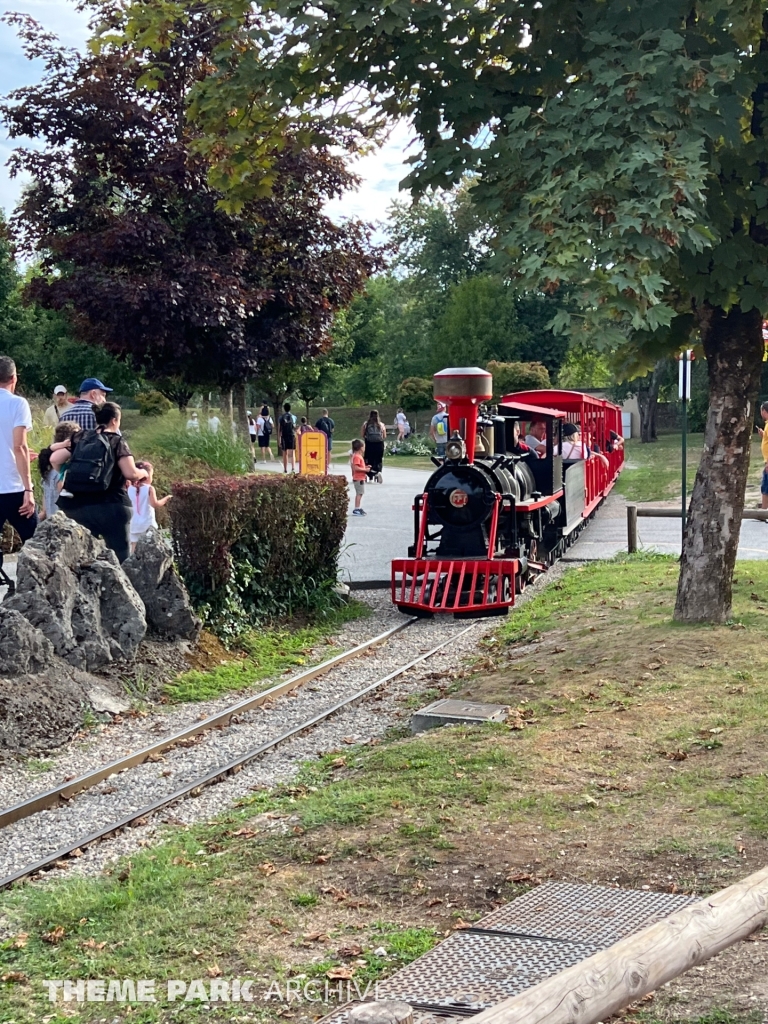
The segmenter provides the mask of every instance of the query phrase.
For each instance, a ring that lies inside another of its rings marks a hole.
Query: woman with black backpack
[[[365,453],[366,461],[370,465],[369,480],[383,484],[382,470],[386,433],[386,428],[380,420],[378,410],[372,410],[367,421],[364,422],[361,428],[361,432],[365,445]]]
[[[115,403],[107,402],[100,406],[93,406],[97,426],[95,430],[81,430],[71,441],[51,453],[50,462],[53,467],[66,466],[63,487],[58,500],[58,508],[75,521],[88,529],[94,535],[103,539],[107,547],[113,550],[121,563],[128,557],[130,548],[129,529],[133,509],[125,490],[126,481],[136,483],[147,479],[147,472],[137,467],[127,444],[120,432],[121,408]]]

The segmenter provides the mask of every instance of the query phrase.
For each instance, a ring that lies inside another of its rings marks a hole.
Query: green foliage
[[[179,428],[169,428],[165,431],[148,435],[145,442],[143,454],[150,455],[157,453],[167,456],[179,456],[206,464],[212,468],[228,474],[244,474],[252,471],[253,467],[250,452],[241,445],[223,428],[215,434],[204,427],[198,431],[189,431]]]
[[[511,362],[507,363],[491,361],[486,368],[493,378],[493,393],[496,400],[508,393],[549,388],[551,384],[548,372],[542,364],[535,362],[531,363]]]
[[[333,476],[318,478],[257,475],[244,478],[220,478],[197,484],[175,484],[172,508],[172,533],[178,564],[194,602],[211,625],[223,638],[239,635],[246,628],[274,617],[334,605],[333,587],[337,579],[338,559],[347,519],[347,488],[345,479]]]
[[[491,359],[505,362],[514,359],[529,339],[528,331],[519,324],[513,289],[498,277],[479,274],[453,286],[447,296],[444,311],[437,321],[432,339],[432,364],[435,370],[448,366],[482,366]]]
[[[433,382],[432,378],[410,377],[402,381],[398,390],[398,398],[404,410],[414,412],[428,408],[434,403],[433,390]]]
[[[134,398],[142,416],[162,416],[171,410],[172,404],[165,396],[158,391],[151,391],[147,392],[139,392]]]
[[[411,435],[402,442],[395,441],[387,445],[386,450],[388,455],[397,456],[423,457],[432,455],[435,449],[430,439],[423,437],[418,437]]]
[[[573,345],[568,351],[567,355],[557,374],[557,385],[562,388],[569,389],[592,388],[605,388],[614,384],[616,376],[612,373],[608,357],[605,354],[582,345]]]

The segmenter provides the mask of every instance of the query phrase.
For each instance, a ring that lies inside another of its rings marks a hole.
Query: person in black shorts
[[[290,457],[291,471],[295,473],[295,442],[296,434],[295,421],[291,411],[291,407],[290,403],[285,403],[283,407],[283,413],[280,417],[278,423],[280,435],[280,446],[282,450],[282,455],[284,472],[288,473],[288,462]]]

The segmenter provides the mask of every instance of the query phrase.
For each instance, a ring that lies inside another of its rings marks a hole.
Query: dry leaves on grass
[[[94,938],[89,938],[82,943],[82,947],[85,949],[102,950],[106,946],[106,942],[104,941],[97,943]]]
[[[337,952],[337,955],[344,958],[359,957],[363,952],[363,948],[358,945],[354,944],[352,945],[340,947]]]
[[[42,940],[50,944],[57,944],[65,937],[65,930],[63,926],[58,925],[49,932],[42,934]]]
[[[218,964],[214,964],[206,968],[206,972],[210,978],[215,978],[221,976],[222,971]]]
[[[28,933],[19,933],[14,939],[13,944],[13,948],[20,949],[25,947],[27,943],[28,937]]]
[[[330,980],[349,980],[353,978],[355,973],[354,967],[341,966],[329,969],[326,973],[326,977]]]
[[[265,862],[265,863],[258,865],[258,870],[266,876],[269,876],[277,872],[277,870],[273,864],[269,862]]]
[[[27,981],[28,977],[24,972],[18,971],[11,971],[2,975],[1,980],[6,983],[21,983]]]

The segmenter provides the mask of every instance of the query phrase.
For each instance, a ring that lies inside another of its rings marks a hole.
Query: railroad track
[[[144,824],[152,815],[236,774],[245,767],[293,738],[314,728],[429,659],[476,627],[477,623],[473,623],[379,677],[286,728],[276,729],[263,742],[238,750],[235,755],[223,758],[207,769],[184,779],[181,784],[174,784],[166,791],[115,819],[81,834],[0,878],[0,889],[57,865],[73,855],[79,856],[84,848],[116,834],[129,827]],[[78,797],[104,782],[151,762],[162,760],[162,751],[171,752],[214,732],[239,727],[241,716],[276,699],[296,691],[305,684],[387,643],[396,634],[411,628],[419,620],[409,619],[350,650],[259,693],[233,704],[220,712],[125,756],[0,811],[0,830],[53,808],[65,808],[67,813],[78,813]]]

